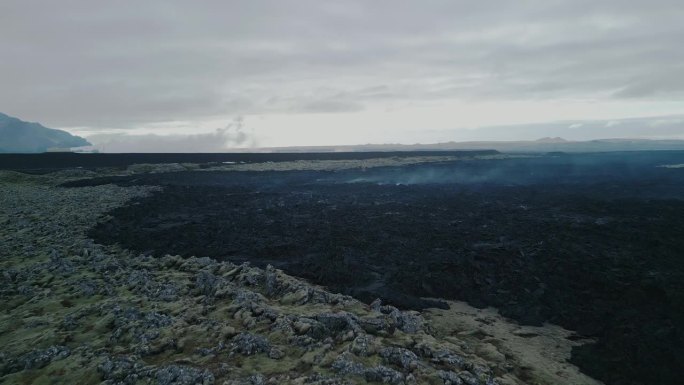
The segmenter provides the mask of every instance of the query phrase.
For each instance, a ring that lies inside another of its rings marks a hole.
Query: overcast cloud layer
[[[313,1],[256,0],[250,1],[46,1],[8,0],[0,2],[0,111],[25,119],[84,133],[127,132],[141,134],[192,134],[211,132],[242,115],[267,145],[358,143],[386,138],[388,142],[414,140],[420,130],[453,130],[467,127],[574,119],[611,119],[684,113],[684,8],[680,0],[530,1]]]

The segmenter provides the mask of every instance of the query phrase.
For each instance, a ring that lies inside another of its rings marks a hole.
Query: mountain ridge
[[[38,153],[47,151],[54,148],[71,148],[91,145],[89,141],[81,137],[73,135],[65,131],[46,127],[39,123],[31,122],[27,122],[0,112],[0,153]]]
[[[305,146],[269,147],[242,149],[230,149],[235,152],[265,152],[282,153],[319,152],[376,152],[415,151],[494,150],[502,152],[596,152],[684,150],[684,140],[676,139],[611,138],[587,140],[568,140],[558,137],[545,137],[535,140],[501,141],[454,141],[425,144],[400,144],[396,143],[326,146]]]

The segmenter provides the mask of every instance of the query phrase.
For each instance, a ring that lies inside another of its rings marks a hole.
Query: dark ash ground
[[[184,172],[95,179],[70,184],[74,186],[116,182],[122,185],[163,185],[164,191],[111,212],[112,219],[90,231],[97,243],[119,243],[128,248],[155,255],[173,254],[207,256],[234,261],[248,261],[261,266],[271,264],[290,273],[367,301],[380,297],[400,307],[417,309],[445,305],[438,300],[428,301],[422,297],[464,300],[476,306],[495,306],[505,315],[526,324],[555,323],[584,335],[598,338],[598,343],[575,348],[572,359],[584,372],[609,384],[679,384],[684,376],[684,168],[663,168],[658,165],[684,164],[684,152],[638,152],[634,153],[555,155],[521,159],[459,161],[360,171],[224,172]]]

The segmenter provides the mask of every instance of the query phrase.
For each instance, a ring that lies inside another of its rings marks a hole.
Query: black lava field
[[[670,164],[684,164],[684,152],[637,152],[593,154],[551,154],[530,158],[460,161],[335,172],[292,171],[284,172],[187,172],[94,179],[70,183],[73,187],[105,183],[162,185],[163,191],[111,212],[112,218],[90,231],[98,243],[117,243],[142,253],[194,255],[273,265],[289,273],[369,302],[378,297],[403,308],[446,306],[439,298],[463,300],[477,307],[494,306],[506,316],[525,324],[556,323],[583,336],[595,337],[598,342],[573,349],[573,360],[584,372],[609,384],[680,384],[684,375],[684,168],[656,166]]]

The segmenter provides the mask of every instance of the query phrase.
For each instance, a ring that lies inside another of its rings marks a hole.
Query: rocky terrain
[[[400,162],[407,163],[434,161],[440,158],[481,158],[507,156],[494,150],[448,150],[446,151],[399,151],[353,152],[297,153],[244,152],[232,153],[89,153],[54,152],[35,154],[18,153],[5,154],[0,152],[0,169],[35,172],[51,172],[71,168],[97,169],[99,173],[105,168],[115,168],[121,171],[131,166],[142,165],[166,165],[181,166],[187,169],[218,166],[223,167],[238,164],[252,164],[257,168],[269,168],[280,167],[273,164],[286,163],[315,167],[323,165],[328,169],[345,165],[356,168],[365,166],[390,165]]]
[[[56,187],[63,182],[95,175],[91,172],[72,170],[37,176],[5,171],[0,172],[0,297],[3,305],[0,317],[0,382],[8,384],[285,384],[335,384],[358,383],[417,384],[497,384],[596,383],[574,371],[538,376],[537,368],[505,349],[497,350],[495,340],[482,341],[475,328],[459,337],[452,322],[434,324],[428,319],[444,317],[400,310],[377,301],[367,305],[345,295],[336,294],[289,276],[272,267],[258,268],[199,256],[187,258],[169,255],[158,258],[138,254],[115,245],[103,246],[87,238],[86,230],[107,219],[105,212],[152,193],[159,187],[143,186],[121,187],[110,184],[76,189]]]
[[[371,304],[376,298],[404,310],[447,309],[447,300],[465,301],[474,307],[495,307],[504,316],[525,325],[542,326],[547,322],[578,333],[576,337],[595,341],[572,348],[571,361],[587,374],[608,384],[679,385],[684,374],[684,241],[684,175],[681,168],[659,166],[683,164],[684,152],[640,152],[636,153],[546,154],[523,158],[465,159],[387,166],[385,161],[360,160],[340,169],[335,161],[224,165],[190,172],[185,165],[131,166],[124,173],[144,172],[148,173],[77,180],[68,186],[96,186],[114,183],[120,186],[162,186],[164,190],[108,212],[109,218],[93,227],[87,235],[102,244],[118,245],[160,258],[169,253],[187,257],[198,255],[236,263],[247,261],[261,269],[271,265],[287,273]],[[353,164],[386,166],[352,168]]]

